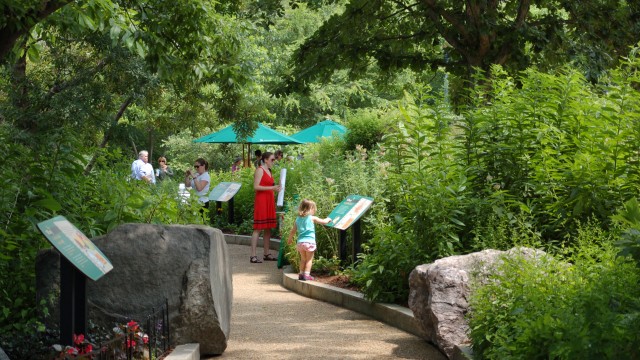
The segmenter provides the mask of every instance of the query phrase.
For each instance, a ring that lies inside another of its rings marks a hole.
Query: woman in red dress
[[[274,191],[281,191],[281,185],[275,185],[271,172],[271,168],[275,160],[275,156],[270,152],[266,152],[262,154],[262,164],[256,170],[254,176],[254,182],[253,186],[255,191],[254,214],[254,220],[253,231],[251,239],[251,252],[250,263],[261,263],[262,261],[256,256],[256,249],[260,231],[264,230],[263,236],[264,244],[264,253],[263,260],[268,261],[277,261],[277,257],[272,255],[269,250],[270,239],[271,235],[271,229],[277,226],[275,199]]]

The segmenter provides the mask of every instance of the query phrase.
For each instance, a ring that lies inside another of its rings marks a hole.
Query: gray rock
[[[409,300],[409,307],[424,330],[428,340],[436,345],[452,360],[465,359],[471,356],[468,321],[464,318],[468,310],[468,300],[470,293],[469,278],[472,273],[474,280],[482,282],[493,272],[496,264],[504,255],[511,256],[518,254],[531,258],[543,256],[544,252],[537,250],[525,248],[515,248],[508,251],[489,250],[460,256],[453,256],[437,260],[433,263],[418,266],[411,272],[409,280],[410,291]]]
[[[106,235],[91,240],[109,259],[115,268],[97,281],[87,280],[87,297],[89,304],[89,320],[111,329],[115,321],[131,318],[140,321],[142,326],[152,308],[157,309],[168,298],[172,345],[198,342],[202,354],[221,354],[226,348],[230,330],[232,298],[232,277],[226,242],[220,230],[205,226],[184,226],[178,225],[166,226],[146,224],[123,224]],[[41,253],[37,261],[37,280],[39,296],[46,296],[59,290],[59,259],[50,259],[58,256],[55,251]],[[50,319],[56,323],[59,317],[55,315]]]
[[[0,348],[0,360],[10,360],[9,358],[3,350],[4,349]]]

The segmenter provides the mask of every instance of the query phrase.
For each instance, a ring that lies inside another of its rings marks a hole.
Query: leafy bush
[[[386,113],[382,113],[378,110],[364,109],[356,112],[348,118],[346,126],[348,130],[345,136],[346,150],[355,150],[358,145],[368,150],[372,150],[376,147],[377,143],[381,141],[383,136],[388,129],[392,119]]]
[[[365,149],[360,148],[355,152],[344,154],[340,152],[343,148],[341,140],[331,140],[310,146],[310,155],[301,161],[296,161],[287,176],[286,200],[289,205],[285,218],[283,233],[287,237],[297,214],[296,210],[301,199],[307,198],[317,202],[317,216],[326,217],[343,200],[350,194],[355,194],[374,198],[374,203],[364,219],[362,229],[364,239],[371,238],[374,230],[377,225],[377,220],[384,211],[385,203],[382,196],[384,182],[378,166],[377,155],[370,156]],[[316,226],[317,255],[329,259],[339,256],[339,234],[337,229],[321,226]],[[297,254],[294,249],[288,252],[291,264],[297,264]],[[352,240],[351,231],[347,231],[347,245],[351,244]]]
[[[408,276],[415,266],[423,261],[425,257],[422,251],[416,248],[414,240],[405,234],[397,232],[394,226],[387,226],[376,229],[376,234],[374,238],[363,244],[363,253],[359,255],[360,262],[351,272],[352,280],[363,292],[368,299],[379,302],[399,302],[408,299],[409,291]]]
[[[131,161],[117,152],[102,152],[92,173],[82,176],[87,158],[73,149],[83,148],[74,142],[74,137],[56,133],[40,138],[34,137],[24,138],[12,128],[0,127],[0,139],[5,139],[0,146],[0,156],[7,159],[2,168],[3,181],[0,185],[0,225],[0,324],[0,337],[5,338],[44,329],[39,320],[40,316],[46,315],[45,299],[37,300],[35,294],[35,256],[40,249],[52,247],[34,225],[57,215],[63,215],[90,237],[103,234],[122,223],[129,222],[175,224],[203,223],[199,213],[200,205],[193,196],[187,204],[178,199],[178,184],[172,181],[166,181],[154,186],[137,181],[130,181],[129,174]],[[12,144],[8,138],[18,139]]]
[[[620,240],[616,243],[620,250],[620,255],[625,256],[631,256],[640,268],[640,205],[635,197],[624,204],[624,208],[619,210],[617,214],[612,217],[614,221],[616,221],[625,229],[622,232]]]
[[[479,359],[633,359],[640,356],[637,344],[640,340],[640,291],[637,286],[640,276],[632,262],[617,256],[610,237],[591,222],[585,226],[578,226],[579,230],[573,242],[577,244],[576,248],[567,249],[565,258],[545,257],[535,262],[521,258],[505,260],[488,283],[475,285],[472,290],[470,324],[474,356]]]

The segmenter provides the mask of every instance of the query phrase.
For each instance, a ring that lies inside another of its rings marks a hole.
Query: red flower
[[[91,344],[89,344],[84,348],[85,352],[85,353],[89,353],[93,351],[93,348]]]
[[[84,341],[84,335],[82,334],[78,334],[80,335],[73,334],[73,340],[74,344],[79,345],[83,343]]]
[[[127,348],[134,347],[136,346],[136,342],[132,340],[127,339]]]
[[[128,323],[127,324],[128,328],[129,328],[135,331],[136,329],[137,331],[138,326],[137,322],[136,322],[133,320]]]
[[[144,344],[147,344],[149,340],[148,335],[146,334],[143,335],[143,340]]]

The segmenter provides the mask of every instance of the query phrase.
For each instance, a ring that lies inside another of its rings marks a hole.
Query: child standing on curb
[[[307,199],[303,199],[300,204],[298,210],[298,215],[288,237],[287,243],[291,245],[294,234],[298,233],[297,245],[296,247],[300,255],[300,266],[299,280],[305,281],[315,279],[310,275],[315,249],[316,251],[315,230],[315,223],[326,225],[331,222],[330,218],[321,219],[315,216],[316,208],[315,202]]]

